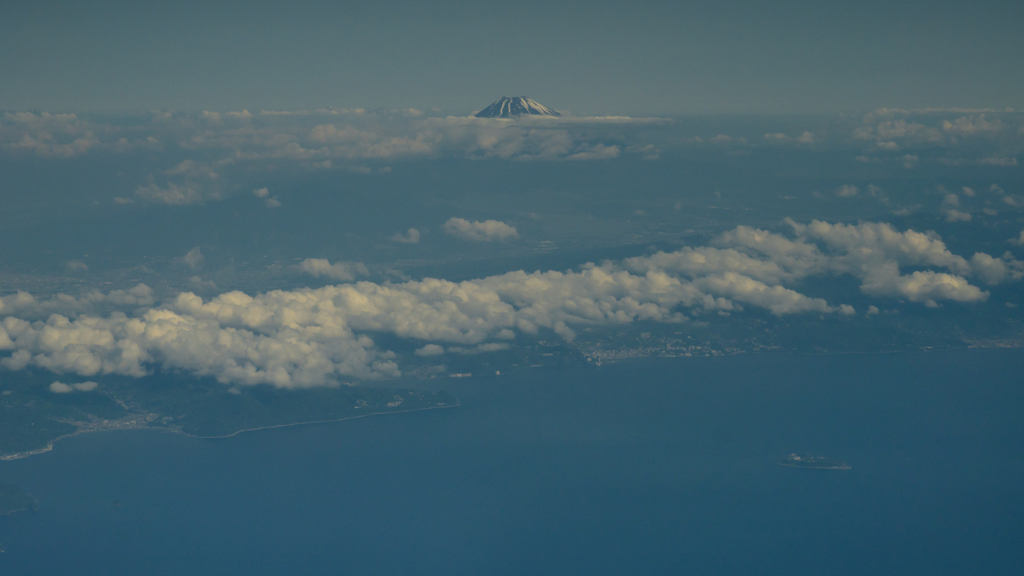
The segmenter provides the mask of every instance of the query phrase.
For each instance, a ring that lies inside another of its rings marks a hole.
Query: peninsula
[[[459,402],[447,392],[342,385],[291,390],[266,386],[230,387],[212,380],[175,375],[155,375],[140,379],[109,380],[86,392],[52,393],[47,384],[54,378],[47,374],[7,374],[0,384],[0,460],[11,460],[49,451],[57,440],[82,433],[110,430],[155,429],[206,438],[225,437],[251,430],[337,421],[373,415],[453,407]]]

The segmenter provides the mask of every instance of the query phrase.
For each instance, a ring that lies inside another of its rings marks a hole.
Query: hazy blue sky
[[[0,25],[0,109],[70,111],[289,109],[324,107],[418,107],[460,114],[480,109],[501,95],[529,95],[552,107],[577,113],[826,112],[893,107],[1024,107],[1024,77],[1019,73],[1024,44],[1024,3],[1011,1],[812,2],[808,1],[758,2],[747,0],[684,2],[436,2],[266,2],[124,1],[82,2],[46,1],[6,3]]]

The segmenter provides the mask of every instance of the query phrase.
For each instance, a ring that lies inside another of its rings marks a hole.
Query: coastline
[[[394,411],[374,412],[334,419],[311,421],[307,421],[284,424],[266,426],[244,429],[236,431],[230,434],[217,436],[200,436],[188,433],[178,430],[169,429],[167,430],[189,437],[201,439],[219,439],[230,438],[243,433],[247,432],[316,424],[331,423],[382,415],[408,413],[431,410],[452,408],[459,407],[459,403],[451,405],[439,406],[433,406]]]
[[[382,415],[408,413],[430,410],[460,407],[460,402],[452,405],[438,406],[433,406],[394,411],[374,412],[334,419],[298,422],[244,429],[236,431],[230,434],[217,436],[201,436],[188,433],[176,428],[143,426],[127,427],[123,426],[107,428],[78,430],[72,433],[61,436],[49,441],[45,447],[22,452],[0,455],[0,461],[12,461],[52,451],[55,443],[67,438],[89,433],[109,431],[132,430],[152,430],[178,434],[188,437],[200,439],[221,439],[230,438],[248,432],[307,425],[338,422]]]
[[[18,453],[0,455],[0,461],[9,461],[21,459],[51,451],[53,449],[54,443],[66,438],[89,432],[97,432],[102,430],[79,430],[72,433],[58,437],[50,441],[45,447]],[[116,428],[119,429],[127,429],[125,428]]]
[[[823,350],[809,351],[787,350],[776,348],[756,350],[741,350],[717,351],[717,353],[683,354],[654,353],[600,358],[594,365],[611,364],[655,358],[711,358],[747,355],[770,354],[784,354],[798,356],[864,355],[885,355],[898,354],[944,352],[954,350],[987,349],[1019,349],[1024,348],[1024,338],[1007,338],[1005,339],[990,339],[964,340],[961,345],[940,347],[926,346],[895,350]],[[586,355],[589,352],[577,346],[576,350]]]

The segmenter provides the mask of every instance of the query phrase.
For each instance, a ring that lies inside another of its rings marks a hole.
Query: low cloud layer
[[[41,302],[24,293],[0,298],[0,350],[7,351],[0,364],[10,370],[34,367],[86,377],[103,374],[142,376],[156,369],[180,370],[234,384],[269,384],[284,388],[326,385],[353,378],[386,378],[402,374],[396,355],[375,345],[374,334],[386,334],[416,341],[416,354],[426,357],[450,353],[480,353],[505,349],[518,333],[551,332],[572,341],[579,326],[626,324],[642,321],[677,323],[719,312],[738,312],[749,306],[782,316],[800,313],[854,315],[854,307],[801,293],[798,288],[804,278],[847,275],[857,279],[864,294],[937,306],[944,302],[977,303],[990,295],[976,283],[990,285],[1021,280],[1024,264],[1007,255],[998,258],[979,252],[967,258],[952,253],[936,234],[897,230],[886,223],[833,224],[816,220],[806,224],[789,221],[786,235],[742,226],[719,235],[709,246],[691,247],[613,262],[589,263],[571,271],[519,271],[463,282],[429,278],[397,284],[362,282],[249,295],[235,290],[206,300],[189,291],[153,308],[151,291],[143,284],[128,292],[97,293],[78,299],[62,296]],[[350,282],[360,270],[358,265],[308,259],[299,266],[307,272]],[[99,314],[94,308],[100,303],[122,303],[125,310]],[[31,321],[47,309],[54,311],[47,319]]]
[[[200,114],[153,112],[144,123],[137,118],[84,118],[76,115],[27,112],[0,112],[0,153],[18,156],[30,155],[59,160],[92,154],[109,155],[166,153],[176,163],[150,173],[145,181],[137,183],[131,193],[113,199],[118,203],[145,202],[172,205],[191,205],[220,200],[243,191],[231,180],[241,172],[260,170],[267,166],[290,166],[313,171],[344,170],[363,174],[386,173],[391,170],[381,162],[445,158],[497,158],[515,160],[606,160],[628,153],[644,158],[658,155],[651,145],[641,145],[641,133],[669,123],[660,119],[559,117],[503,119],[429,116],[415,109],[396,110],[329,109],[291,112],[204,112]],[[280,200],[261,187],[253,192],[271,208],[281,207]]]
[[[156,300],[150,287],[141,283],[128,290],[116,290],[104,293],[94,289],[78,297],[60,294],[48,299],[37,299],[32,294],[21,291],[0,298],[0,317],[13,316],[32,318],[44,318],[52,314],[75,316],[82,314],[93,314],[115,309],[127,310],[153,306]]]
[[[221,200],[253,189],[242,184],[263,170],[346,171],[369,175],[389,173],[391,163],[420,159],[460,158],[526,161],[606,161],[618,158],[658,159],[672,148],[703,148],[724,154],[742,154],[757,149],[785,147],[802,150],[843,150],[859,162],[914,170],[930,166],[961,166],[1013,174],[1024,155],[1024,113],[1009,111],[979,110],[914,110],[880,109],[858,118],[846,117],[766,133],[750,126],[746,133],[722,134],[696,121],[619,117],[526,117],[503,119],[429,115],[417,110],[330,109],[286,112],[152,112],[145,118],[98,118],[40,112],[0,112],[0,154],[16,157],[33,156],[60,163],[72,158],[142,154],[159,162],[111,201],[123,204],[136,202],[188,206]],[[259,186],[254,192],[270,208],[281,208],[281,199]],[[833,190],[838,197],[851,198],[865,195],[851,184]],[[945,214],[955,221],[968,212],[962,210]]]

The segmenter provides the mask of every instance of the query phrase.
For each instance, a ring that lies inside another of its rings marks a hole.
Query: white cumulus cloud
[[[498,241],[505,241],[518,238],[518,233],[515,227],[497,220],[475,221],[471,222],[454,216],[443,225],[443,230],[447,233],[469,241],[483,242]]]
[[[392,241],[400,243],[419,243],[421,235],[419,231],[415,228],[409,228],[405,234],[399,233],[394,234],[391,238]]]
[[[87,292],[78,297],[60,293],[46,299],[38,299],[28,292],[21,291],[0,298],[0,316],[16,315],[28,318],[44,318],[52,314],[59,314],[72,317],[85,313],[94,313],[116,309],[130,310],[135,308],[152,306],[155,301],[153,290],[147,285],[141,283],[127,290],[115,290],[105,293],[95,290]]]
[[[200,269],[205,261],[205,257],[203,255],[199,246],[196,246],[184,255],[175,259],[177,263],[182,264],[193,270]]]
[[[598,264],[589,263],[572,270],[520,271],[460,282],[431,278],[400,283],[353,282],[312,289],[279,290],[253,295],[232,291],[207,299],[187,291],[159,306],[124,312],[60,314],[24,319],[19,312],[46,306],[24,292],[0,300],[0,350],[6,351],[0,365],[13,370],[31,367],[86,377],[102,374],[141,376],[158,369],[184,371],[234,385],[269,384],[280,387],[319,386],[353,378],[386,378],[401,375],[398,356],[374,343],[373,335],[382,334],[417,341],[419,356],[494,352],[508,348],[517,333],[551,332],[570,342],[580,326],[628,324],[644,321],[682,323],[694,317],[755,307],[779,316],[804,313],[854,315],[854,307],[801,293],[798,289],[804,278],[846,275],[856,278],[865,294],[938,306],[943,302],[982,302],[990,295],[970,281],[973,277],[991,285],[1022,279],[1024,264],[1007,253],[998,258],[978,252],[969,259],[952,253],[934,232],[899,231],[887,223],[833,224],[816,220],[805,224],[789,221],[787,234],[740,226],[718,236],[711,244]],[[351,281],[361,265],[310,258],[299,265],[305,272]],[[138,302],[152,297],[142,288],[115,298]]]
[[[858,196],[859,191],[858,187],[851,185],[843,185],[835,190],[835,195],[839,197],[849,197]]]
[[[74,390],[71,386],[58,381],[52,382],[49,387],[49,390],[54,393],[61,394],[70,393],[74,391]]]
[[[97,389],[98,383],[92,381],[88,381],[69,384],[66,384],[59,381],[55,381],[49,385],[49,389],[52,393],[61,394],[67,394],[75,391],[88,392]]]
[[[441,355],[445,351],[443,347],[435,344],[428,344],[420,348],[415,350],[415,354],[421,356],[430,356]]]
[[[356,275],[369,275],[369,270],[363,263],[343,262],[336,262],[332,264],[326,259],[305,259],[298,266],[300,271],[315,277],[326,277],[334,280],[345,281],[351,281],[355,279]]]

